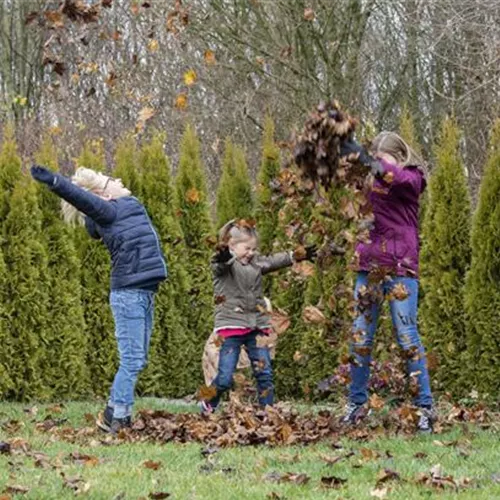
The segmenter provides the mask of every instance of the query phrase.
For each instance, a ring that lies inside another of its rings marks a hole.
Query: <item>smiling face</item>
[[[252,236],[248,236],[241,239],[237,239],[236,241],[233,237],[229,242],[229,248],[242,265],[246,265],[250,263],[256,252],[257,248],[257,238]]]

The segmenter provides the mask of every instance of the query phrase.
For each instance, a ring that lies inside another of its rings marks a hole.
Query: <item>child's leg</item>
[[[216,395],[208,403],[215,409],[218,405],[222,394],[231,388],[233,379],[233,375],[237,365],[243,340],[241,336],[234,336],[225,339],[220,349],[217,375],[211,384],[216,388]]]
[[[368,303],[368,297],[374,295],[369,288],[368,277],[368,273],[364,272],[359,272],[357,276],[354,295],[357,303],[357,309],[358,315],[353,325],[352,338],[350,347],[351,359],[351,381],[349,395],[349,401],[354,404],[358,405],[362,405],[368,400],[367,388],[370,372],[371,354],[378,320],[380,304],[375,299]]]
[[[245,345],[247,349],[248,356],[250,360],[253,372],[257,382],[259,404],[263,406],[272,405],[274,401],[274,390],[272,366],[269,347],[259,347],[257,343],[258,336],[257,332],[253,332],[245,336]]]
[[[418,282],[415,278],[395,277],[387,286],[389,293],[391,288],[397,284],[404,284],[408,295],[404,300],[390,300],[390,307],[393,324],[396,330],[397,340],[402,349],[407,360],[407,367],[409,375],[416,377],[418,392],[414,401],[417,406],[426,407],[432,407],[432,398],[430,386],[430,382],[425,354],[425,350],[421,342],[417,327],[418,291]]]
[[[110,301],[115,323],[115,334],[117,339],[120,361],[118,370],[115,376],[111,391],[110,402],[114,409],[113,414],[114,418],[122,419],[131,415],[132,407],[134,400],[134,390],[138,375],[146,363],[152,326],[153,302],[154,296],[152,292],[135,289],[111,290]]]

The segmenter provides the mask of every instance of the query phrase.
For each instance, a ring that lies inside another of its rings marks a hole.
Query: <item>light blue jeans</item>
[[[134,391],[138,375],[142,369],[146,366],[152,331],[154,308],[154,292],[140,289],[120,289],[110,291],[110,302],[115,323],[115,334],[117,339],[119,354],[119,368],[115,376],[110,395],[109,406],[114,407],[113,418],[124,418],[131,415],[134,401]]]
[[[376,290],[385,296],[390,293],[394,286],[400,284],[404,285],[408,296],[402,300],[393,299],[389,301],[392,323],[395,328],[397,340],[407,361],[407,368],[409,375],[413,374],[417,381],[418,393],[413,401],[415,405],[421,407],[431,407],[432,401],[430,382],[425,353],[417,328],[418,290],[418,279],[412,278],[395,276],[390,280],[376,286]],[[360,272],[357,276],[355,288],[355,296],[358,315],[354,323],[353,332],[353,340],[351,344],[351,381],[349,399],[356,404],[364,404],[368,399],[367,388],[370,371],[371,355],[380,309],[382,302],[377,300],[369,301],[366,294],[359,291],[375,286],[368,283],[368,273]]]

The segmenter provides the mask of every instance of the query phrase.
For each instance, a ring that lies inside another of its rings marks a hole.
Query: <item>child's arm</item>
[[[281,252],[272,255],[266,256],[262,256],[260,255],[256,256],[256,263],[261,269],[263,275],[283,268],[291,266],[295,261],[293,257],[293,252]]]
[[[116,208],[113,203],[106,201],[95,195],[73,184],[60,174],[56,174],[43,167],[34,165],[31,169],[31,174],[36,180],[45,184],[55,193],[86,215],[99,225],[108,225],[112,223],[116,216]]]
[[[305,260],[314,261],[317,255],[317,249],[316,245],[304,247],[298,247],[295,251],[287,252],[282,252],[267,256],[257,256],[257,264],[261,267],[263,275],[292,265],[296,262],[299,262]]]
[[[380,160],[383,170],[383,174],[377,176],[381,182],[392,190],[413,195],[417,197],[421,194],[425,186],[425,182],[423,174],[417,167],[407,168],[401,168],[386,161]]]
[[[232,265],[236,258],[227,246],[222,246],[218,251],[213,258],[211,263],[212,267],[213,274],[216,276],[220,276],[229,270],[230,266]]]

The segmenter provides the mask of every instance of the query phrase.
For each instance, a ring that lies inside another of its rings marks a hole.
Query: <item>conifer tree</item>
[[[142,194],[141,177],[139,166],[139,155],[135,138],[132,134],[127,134],[118,142],[115,153],[115,167],[113,171],[113,176],[122,180],[124,186],[125,186],[131,191],[133,195],[140,199]]]
[[[265,121],[261,163],[257,181],[256,214],[257,224],[259,235],[259,247],[261,254],[268,254],[272,252],[274,239],[276,235],[278,223],[278,214],[282,204],[282,197],[272,190],[272,182],[278,177],[280,169],[280,152],[278,147],[274,141],[274,124],[270,116],[267,116]]]
[[[500,321],[500,123],[497,119],[492,129],[488,158],[480,188],[477,208],[473,218],[471,234],[472,257],[470,270],[466,277],[465,298],[467,317],[467,350],[464,357],[462,379],[464,387],[476,389],[481,393],[488,393],[493,399],[498,398],[500,387],[500,345],[498,339],[498,327]]]
[[[8,323],[6,315],[5,305],[7,298],[6,288],[7,282],[7,275],[2,248],[0,245],[0,344],[2,347],[0,350],[0,399],[5,399],[9,393],[14,389],[14,383],[10,377],[9,372],[9,357],[12,353],[12,341],[8,327]]]
[[[10,378],[16,386],[8,392],[8,397],[19,400],[26,400],[36,397],[44,397],[42,374],[40,368],[40,358],[47,347],[48,333],[47,329],[50,321],[48,310],[49,296],[47,286],[48,276],[46,251],[42,243],[41,222],[41,212],[38,206],[36,185],[29,177],[23,176],[16,182],[9,203],[10,209],[3,225],[5,267],[8,277],[6,281],[4,306],[8,322],[9,341],[7,346],[1,346],[8,351],[8,370]]]
[[[45,393],[51,398],[76,398],[88,392],[89,374],[86,357],[87,345],[83,309],[81,301],[80,264],[73,236],[73,231],[61,220],[60,199],[44,186],[37,185],[42,215],[42,234],[48,257],[48,281],[45,286],[49,297],[49,313],[51,319],[47,333],[46,346],[41,362],[41,374]],[[50,137],[46,137],[36,157],[37,163],[44,165],[54,171],[58,170],[57,152]]]
[[[210,242],[213,232],[210,217],[208,195],[206,184],[205,173],[200,154],[200,144],[193,127],[188,125],[184,133],[181,144],[179,166],[175,182],[176,192],[176,205],[186,246],[184,261],[189,280],[189,291],[186,299],[189,312],[188,319],[188,329],[196,335],[196,349],[193,356],[196,361],[193,370],[193,376],[198,382],[202,380],[201,359],[205,342],[213,328],[213,295],[212,276],[210,262],[212,255],[212,250]]]
[[[437,370],[432,380],[438,383],[446,390],[459,389],[462,370],[460,356],[466,347],[465,336],[465,318],[463,292],[466,272],[470,263],[470,223],[471,209],[465,170],[459,151],[460,132],[453,120],[447,119],[443,122],[439,141],[435,150],[436,163],[428,186],[429,192],[427,208],[423,226],[421,260],[421,281],[424,292],[424,298],[421,309],[421,319],[426,345],[439,359]]]
[[[155,309],[154,330],[151,342],[148,365],[141,375],[138,390],[145,394],[175,397],[183,396],[194,390],[198,381],[194,379],[192,372],[200,362],[193,353],[196,349],[196,332],[190,330],[187,325],[187,318],[190,313],[187,306],[188,278],[185,270],[186,248],[184,244],[178,216],[175,206],[175,195],[172,183],[170,163],[164,152],[163,145],[165,139],[163,135],[157,133],[151,140],[143,145],[139,152],[139,163],[141,172],[142,198],[157,230],[167,262],[168,272],[167,282],[161,285],[155,300]]]
[[[217,213],[217,227],[220,228],[227,222],[232,219],[248,219],[252,217],[253,213],[253,202],[251,182],[249,176],[246,162],[244,152],[239,146],[233,144],[231,140],[227,138],[221,176],[217,193],[217,201],[216,205]]]
[[[117,352],[112,313],[109,305],[110,261],[108,251],[102,243],[89,237],[84,228],[75,228],[75,234],[81,266],[82,300],[84,307],[85,330],[88,344],[87,357],[87,365],[90,371],[90,380],[92,392],[97,395],[104,396],[108,394],[117,366]],[[105,171],[105,162],[102,141],[97,140],[86,143],[77,161],[77,165],[99,171]]]
[[[349,257],[332,255],[325,261],[316,264],[314,274],[307,279],[307,285],[304,295],[302,311],[309,306],[317,307],[325,317],[325,322],[313,322],[302,316],[299,323],[301,331],[298,360],[300,376],[300,385],[305,397],[317,397],[316,387],[318,383],[332,374],[349,344],[352,320],[349,316],[348,306],[351,299],[352,277],[348,270]],[[311,207],[311,233],[306,243],[325,243],[321,234],[325,232],[330,240],[340,243],[339,235],[348,228],[349,223],[341,215],[342,200],[348,198],[348,193],[341,189],[332,189],[322,195],[329,201],[329,207],[316,205],[314,198],[308,201]]]
[[[16,183],[21,176],[21,160],[17,153],[17,148],[14,136],[14,130],[12,126],[5,127],[5,133],[0,154],[0,222],[4,221],[9,211],[9,199]]]

